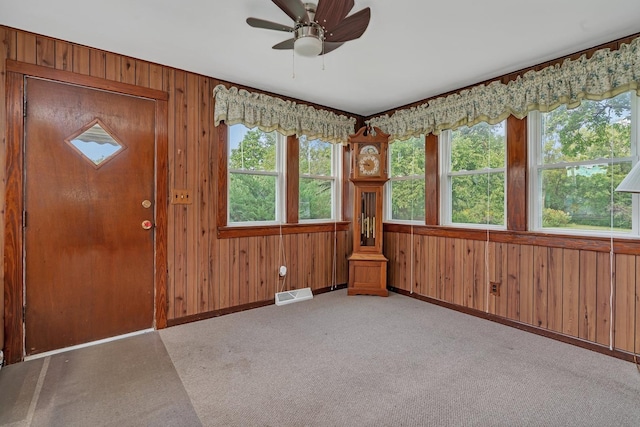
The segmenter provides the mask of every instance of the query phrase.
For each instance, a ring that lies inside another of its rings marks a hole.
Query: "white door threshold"
[[[77,345],[54,350],[24,357],[24,361],[33,360],[50,356],[65,352],[83,348],[105,343],[114,341],[139,335],[151,332],[155,330],[152,328],[142,330],[125,334],[107,338]]]

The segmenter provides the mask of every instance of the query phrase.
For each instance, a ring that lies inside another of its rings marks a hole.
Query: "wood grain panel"
[[[610,346],[611,324],[612,274],[612,269],[613,263],[611,259],[611,254],[607,253],[596,253],[596,264],[597,268],[596,275],[596,306],[595,313],[596,317],[595,334],[595,342],[603,345]]]
[[[523,231],[527,230],[528,221],[527,208],[527,169],[528,165],[527,160],[527,118],[522,119],[518,119],[513,116],[508,116],[506,125],[507,137],[506,192],[507,214],[507,229],[512,230]]]
[[[186,134],[187,120],[186,73],[181,71],[175,71],[173,81],[174,109],[173,150],[169,153],[174,162],[171,166],[170,188],[187,189],[187,138]],[[174,291],[174,317],[180,317],[188,315],[187,254],[188,233],[187,222],[187,210],[190,205],[172,205],[171,215],[173,219],[174,271],[173,277]]]
[[[219,247],[218,252],[219,255],[218,260],[218,268],[216,269],[219,274],[218,279],[219,295],[219,299],[214,301],[214,306],[216,310],[223,309],[231,307],[230,291],[231,287],[230,283],[231,279],[230,258],[230,250],[231,240],[225,239],[216,241]]]
[[[121,76],[120,72],[121,68],[121,63],[122,59],[121,56],[110,53],[105,53],[105,75],[108,80],[116,81],[121,83]],[[168,90],[171,88],[167,86],[164,90]],[[172,106],[173,108],[173,101]]]
[[[250,245],[250,241],[256,238],[251,237],[249,238],[242,238],[237,240],[238,248],[237,247],[238,255],[238,278],[239,296],[238,305],[247,304],[251,302],[251,287],[249,281],[249,270],[251,267],[250,255],[249,251]]]
[[[506,292],[506,300],[507,308],[506,317],[516,321],[520,320],[520,282],[521,270],[520,261],[521,263],[520,245],[506,244],[507,256]]]
[[[23,285],[22,281],[23,261],[23,243],[21,231],[22,227],[23,195],[22,179],[23,175],[23,162],[22,137],[24,133],[23,124],[23,76],[15,73],[6,73],[6,111],[8,119],[6,133],[6,172],[4,222],[4,340],[5,357],[8,363],[13,363],[21,360],[23,353]]]
[[[6,124],[7,114],[6,116],[7,97],[6,86],[0,82],[0,134],[2,136],[3,147],[7,146],[6,136],[5,132],[7,128]],[[0,76],[5,76],[6,74],[4,59],[9,56],[9,30],[0,26]],[[0,281],[3,285],[0,294],[0,319],[5,319],[4,292],[4,268],[0,270]],[[0,171],[6,172],[6,148],[0,150]],[[4,321],[0,328],[0,347],[4,348],[4,338],[5,334],[4,327]],[[3,179],[0,179],[0,193],[6,196],[5,189],[5,183],[6,175],[2,175]],[[4,215],[4,210],[2,215],[0,215],[0,230],[3,230],[3,237],[5,228]],[[0,259],[4,259],[4,244],[0,244]]]
[[[36,35],[19,31],[17,33],[16,55],[16,59],[21,62],[32,64],[36,64]]]
[[[197,213],[198,220],[197,224],[198,232],[195,237],[197,241],[197,251],[198,263],[196,269],[198,273],[200,288],[198,313],[215,310],[213,302],[218,297],[213,288],[213,276],[212,265],[217,256],[212,241],[215,232],[214,217],[214,197],[212,157],[210,135],[210,118],[212,114],[212,104],[210,80],[206,78],[200,78],[199,81],[197,106],[199,106],[197,141],[196,149],[197,153],[197,203],[193,206]],[[153,79],[157,79],[157,74],[153,74]],[[147,69],[147,74],[151,77],[151,73]]]
[[[636,285],[636,257],[629,255],[616,255],[615,260],[615,325],[614,346],[618,349],[628,351],[634,351],[634,337],[635,305],[636,297],[635,293]]]
[[[520,290],[519,291],[520,299],[519,303],[520,313],[520,321],[534,326],[534,314],[533,310],[534,304],[534,297],[535,293],[533,269],[534,269],[534,251],[532,246],[528,245],[521,245],[520,250],[519,285]]]
[[[547,308],[548,322],[547,328],[557,332],[562,332],[563,312],[563,303],[562,299],[563,295],[562,281],[563,279],[563,249],[553,248],[549,248],[548,253],[547,285],[548,289],[548,304]]]
[[[149,63],[144,61],[136,60],[135,63],[135,85],[142,87],[149,87],[150,76],[149,73]],[[197,101],[192,105],[200,105]]]
[[[439,175],[439,147],[438,136],[429,133],[425,140],[425,223],[428,225],[439,225],[440,199],[439,194],[440,190]]]
[[[69,43],[63,41],[55,40],[55,68],[61,70],[68,71],[72,71],[73,55],[73,46]]]
[[[90,53],[89,62],[89,74],[94,77],[101,78],[106,78],[106,56],[105,52],[93,49],[88,53]]]
[[[426,256],[425,249],[424,247],[427,239],[422,236],[412,236],[413,243],[412,248],[412,257],[413,273],[412,284],[413,292],[424,295],[425,284],[424,273],[424,269],[421,267],[425,264]]]
[[[163,86],[163,81],[164,69],[161,65],[153,64],[149,64],[149,86],[151,89],[162,90]],[[211,96],[210,97],[211,91],[206,96],[207,100],[210,100]],[[207,124],[210,125],[209,120],[207,120]],[[211,79],[206,79],[207,82]]]
[[[433,298],[439,298],[438,285],[438,259],[441,255],[438,250],[438,238],[431,236],[421,236],[422,239],[427,239],[427,248],[425,252],[426,260],[426,275],[425,277],[427,290],[426,295]]]
[[[127,57],[122,57],[121,61],[120,76],[120,81],[124,83],[131,84],[135,84],[136,80],[136,62],[134,59]]]
[[[72,69],[74,73],[85,75],[90,75],[90,57],[89,48],[83,46],[73,45],[73,62]]]
[[[533,306],[534,326],[544,328],[548,328],[548,258],[548,248],[535,246],[533,249],[533,279],[534,293]]]
[[[580,295],[580,251],[565,249],[563,254],[562,287],[562,315],[563,319],[562,326],[562,333],[573,336],[579,336],[579,319],[578,319]]]
[[[473,241],[474,260],[473,283],[472,287],[473,291],[473,303],[472,307],[478,310],[485,311],[486,309],[487,282],[486,259],[486,242],[478,241]]]
[[[598,264],[597,253],[590,251],[580,251],[579,282],[579,310],[577,319],[578,321],[578,337],[587,340],[596,342],[596,328],[597,320],[596,316],[597,300],[597,276]]]
[[[299,173],[286,173],[286,217],[286,223],[298,223],[299,219]],[[299,171],[299,158],[300,146],[298,138],[295,135],[286,137],[286,171]]]
[[[184,210],[186,222],[186,245],[185,249],[186,255],[185,285],[187,289],[187,316],[202,312],[202,307],[209,304],[205,301],[201,301],[203,283],[199,272],[198,245],[200,240],[199,225],[200,220],[198,207],[200,203],[198,147],[199,137],[199,116],[200,112],[199,93],[199,77],[192,73],[186,73],[185,104],[185,129],[186,133],[185,146],[185,154],[186,162],[184,186],[179,188],[186,188],[191,192],[193,199],[192,204],[186,206]],[[137,62],[133,61],[137,73]]]
[[[456,270],[455,269],[456,239],[448,238],[445,241],[445,251],[444,255],[445,267],[443,281],[443,299],[448,302],[454,303],[454,287]]]
[[[56,54],[55,53],[55,41],[51,39],[46,37],[38,36],[36,39],[36,64],[42,66],[51,67],[55,67]]]

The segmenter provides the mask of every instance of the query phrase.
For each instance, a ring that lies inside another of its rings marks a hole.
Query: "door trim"
[[[136,86],[15,61],[7,59],[6,90],[7,124],[6,157],[5,227],[4,231],[5,243],[4,249],[5,359],[9,364],[24,360],[24,325],[23,310],[24,298],[23,221],[24,199],[24,88],[25,77],[43,78],[54,81],[151,99],[155,101],[155,190],[156,206],[154,256],[154,328],[163,330],[167,325],[167,226],[168,192],[168,92]]]

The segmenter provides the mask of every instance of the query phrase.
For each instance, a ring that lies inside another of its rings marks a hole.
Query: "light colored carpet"
[[[179,379],[158,333],[154,332],[4,367],[0,372],[0,425],[17,426],[179,426],[199,426],[200,422]]]
[[[347,298],[345,290],[315,296],[313,300],[278,307],[270,306],[167,329],[160,333],[180,377],[203,424],[209,426],[612,426],[640,426],[640,378],[633,364],[392,293],[388,298],[361,296]]]
[[[392,293],[388,298],[362,296],[347,297],[346,289],[316,296],[311,300],[278,307],[274,305],[171,328],[6,367],[0,370],[0,426],[463,426],[640,426],[640,378],[633,364]]]

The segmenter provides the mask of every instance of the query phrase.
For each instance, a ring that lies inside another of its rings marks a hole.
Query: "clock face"
[[[371,176],[375,176],[379,174],[380,168],[380,162],[379,155],[371,153],[372,154],[361,154],[358,159],[358,165],[359,171],[361,175]]]

